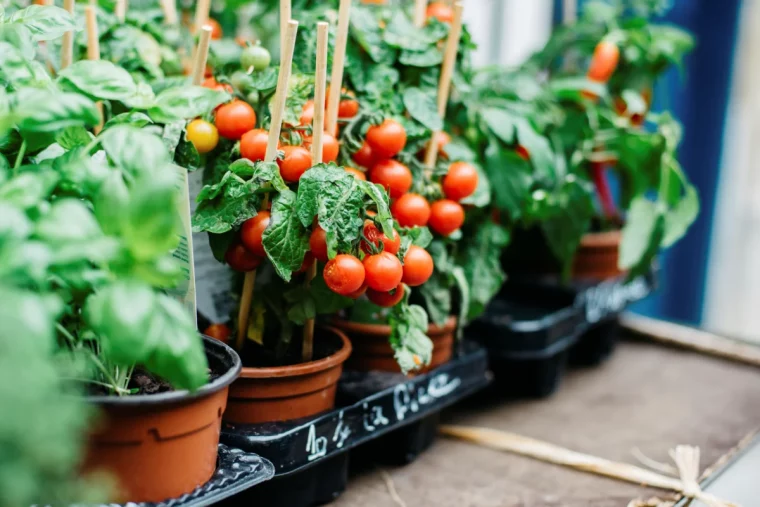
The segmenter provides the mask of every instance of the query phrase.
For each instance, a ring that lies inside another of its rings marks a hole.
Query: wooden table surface
[[[760,370],[692,352],[677,350],[642,342],[623,342],[609,361],[597,368],[570,371],[555,396],[536,401],[474,400],[452,408],[443,416],[447,423],[475,425],[510,431],[609,459],[636,463],[630,449],[637,447],[651,458],[666,462],[668,449],[678,444],[696,445],[702,449],[702,468],[715,462],[760,425]],[[332,506],[400,507],[389,492],[388,475],[402,502],[409,507],[590,507],[625,506],[636,497],[666,496],[665,493],[552,465],[454,440],[439,437],[435,444],[412,464],[397,468],[369,466],[354,474],[346,491]]]

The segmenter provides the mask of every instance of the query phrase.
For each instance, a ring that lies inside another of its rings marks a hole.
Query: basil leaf
[[[76,22],[69,12],[59,7],[49,6],[31,5],[12,14],[8,20],[11,23],[20,24],[25,26],[29,30],[34,41],[46,41],[56,39],[62,36],[67,31],[77,30]]]
[[[79,126],[66,128],[56,135],[56,142],[64,149],[69,150],[87,145],[91,142],[93,138],[92,134],[83,127]]]
[[[54,190],[58,182],[58,175],[51,171],[37,173],[25,172],[0,185],[0,201],[4,201],[23,210],[27,210],[39,205],[41,201],[45,200]]]
[[[296,194],[289,189],[280,193],[272,202],[271,217],[270,223],[264,232],[262,242],[265,250],[279,276],[286,281],[290,280],[292,272],[300,269],[305,255],[309,250],[309,233],[299,219],[295,206],[296,200]]]
[[[443,121],[438,113],[436,101],[436,94],[418,88],[409,88],[404,91],[403,98],[404,105],[409,113],[413,118],[432,131],[439,131],[443,129]]]
[[[19,116],[18,127],[21,131],[32,133],[53,132],[74,126],[95,126],[100,120],[100,113],[93,102],[85,97],[75,93],[55,92],[38,89],[23,88],[14,94],[16,104],[15,113]]]
[[[84,241],[102,236],[102,232],[92,213],[81,200],[74,199],[59,199],[52,204],[48,213],[39,219],[35,228],[35,236],[45,241],[53,244],[60,243]]]
[[[152,123],[152,120],[144,113],[136,111],[132,111],[120,114],[112,117],[104,126],[104,130],[106,130],[117,125],[130,125],[137,128],[141,128]]]
[[[36,52],[36,45],[32,39],[31,33],[27,27],[19,24],[0,24],[0,44],[2,44],[0,51],[0,64],[3,74],[10,75],[8,65],[5,61],[13,61],[16,66],[23,60],[30,60],[34,59]],[[28,72],[27,62],[23,62],[23,66]],[[7,79],[11,83],[15,83],[16,79]],[[31,72],[27,81],[31,80],[32,74]]]
[[[169,164],[170,160],[166,148],[158,136],[125,124],[116,126],[103,131],[100,135],[101,145],[115,166],[134,176],[145,173],[149,174]]]
[[[58,82],[66,89],[76,91],[95,99],[118,100],[123,100],[136,94],[137,87],[131,75],[125,69],[105,60],[83,60],[72,64],[58,73]]]
[[[159,93],[155,100],[155,105],[148,109],[148,115],[157,123],[168,123],[177,120],[194,118],[208,113],[218,106],[230,100],[230,95],[224,91],[214,90],[199,86],[186,86],[182,87],[170,88]]]

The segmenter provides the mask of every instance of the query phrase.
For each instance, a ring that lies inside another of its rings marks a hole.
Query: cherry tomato
[[[262,258],[266,256],[266,252],[262,244],[263,234],[271,220],[271,215],[269,211],[260,211],[257,215],[252,218],[245,221],[241,228],[241,240],[243,245],[252,253]]]
[[[430,18],[433,17],[444,23],[451,23],[454,18],[454,13],[451,7],[443,3],[439,2],[434,2],[429,4],[426,11],[426,18]]]
[[[242,157],[254,162],[258,161],[262,161],[265,159],[269,135],[268,131],[263,129],[253,129],[242,135],[240,142],[240,153]]]
[[[223,32],[221,26],[217,21],[212,18],[209,18],[204,25],[204,27],[207,26],[211,28],[211,38],[214,40],[220,40],[223,36]]]
[[[461,227],[464,222],[465,215],[462,206],[453,200],[443,199],[434,202],[431,207],[431,213],[428,225],[436,232],[446,237]]]
[[[227,91],[229,94],[234,92],[233,88],[230,84],[226,83],[219,83],[214,77],[206,78],[202,84],[203,87],[216,90],[223,91]]]
[[[515,149],[516,153],[523,159],[527,161],[529,161],[530,157],[530,154],[527,148],[522,145],[518,145]]]
[[[398,198],[408,192],[412,185],[413,181],[413,177],[411,172],[407,166],[393,159],[388,159],[377,162],[373,167],[369,175],[370,181],[378,184],[387,190],[392,199]]]
[[[341,97],[348,96],[352,98],[343,98],[339,101],[338,112],[338,118],[343,119],[349,119],[355,117],[358,113],[360,107],[358,102],[354,99],[355,95],[353,92],[349,91],[345,88],[342,88],[341,93]],[[330,95],[330,86],[328,86],[326,92],[326,100]]]
[[[439,131],[435,133],[435,135],[439,157],[443,159],[447,159],[448,157],[445,148],[451,141],[449,134],[443,131]],[[419,152],[417,156],[424,157],[426,151],[429,146],[429,142],[425,144],[425,149]]]
[[[225,255],[225,260],[227,263],[233,270],[241,272],[247,272],[255,270],[260,265],[263,260],[262,257],[257,256],[248,250],[240,243],[236,243],[229,248]]]
[[[352,299],[357,299],[367,292],[368,288],[366,283],[367,282],[363,283],[361,287],[347,296],[348,297]]]
[[[478,182],[478,174],[476,169],[472,165],[465,162],[455,162],[450,165],[447,173],[442,182],[442,189],[447,198],[455,201],[459,201],[473,194],[477,188]]]
[[[299,120],[299,126],[310,126],[313,124],[314,110],[314,104],[313,100],[308,100],[304,105],[302,109],[302,113]]]
[[[376,157],[391,158],[403,150],[406,144],[407,136],[404,127],[396,121],[391,119],[387,119],[380,125],[369,127],[366,137],[366,142],[371,148]]]
[[[587,76],[589,80],[601,83],[606,83],[610,78],[617,67],[620,55],[620,49],[613,43],[606,40],[601,40],[597,45],[594,51],[588,71]]]
[[[373,303],[378,306],[386,308],[392,307],[399,303],[404,298],[405,288],[404,283],[397,285],[393,292],[394,293],[377,291],[371,289],[367,290],[367,298]]]
[[[365,279],[365,269],[361,261],[353,255],[345,254],[340,254],[326,263],[323,273],[323,277],[327,286],[334,292],[341,295],[347,296],[359,290],[363,284]]]
[[[393,241],[379,230],[375,224],[370,220],[366,220],[363,230],[363,234],[377,249],[382,241],[383,246],[383,251],[394,255],[399,252],[401,239],[397,231],[393,230]],[[372,250],[367,242],[362,239],[361,246],[362,250],[367,254],[371,254]]]
[[[350,173],[351,174],[355,177],[360,180],[367,180],[366,176],[364,172],[352,167],[346,167],[344,168],[346,172]]]
[[[310,153],[304,146],[284,146],[282,149],[285,154],[284,158],[277,160],[283,179],[288,182],[297,182],[303,174],[312,167],[312,158]]]
[[[373,5],[385,5],[387,4],[387,0],[362,0],[363,5],[364,4]]]
[[[408,193],[396,200],[391,207],[392,214],[402,227],[425,226],[430,218],[431,212],[430,206],[427,200],[419,194]]]
[[[309,244],[310,246],[310,251],[316,259],[322,262],[328,262],[328,254],[326,240],[326,231],[318,225],[315,225],[310,236]]]
[[[206,328],[203,332],[205,335],[225,343],[227,343],[231,334],[229,327],[224,324],[219,323],[215,324],[212,324]]]
[[[370,168],[374,165],[376,157],[372,149],[366,141],[365,141],[359,149],[352,156],[353,160],[358,164],[366,168]]]
[[[245,47],[241,55],[241,68],[247,71],[252,67],[254,71],[261,71],[266,69],[269,65],[271,61],[271,56],[268,50],[259,44],[256,44]]]
[[[369,255],[364,258],[363,263],[365,270],[365,282],[369,288],[379,291],[386,292],[396,287],[400,282],[403,275],[403,268],[401,262],[395,255],[385,251],[375,255]]]
[[[204,154],[210,152],[218,145],[219,135],[216,127],[212,124],[199,118],[190,122],[186,128],[186,139],[193,144],[198,153]]]
[[[422,248],[415,245],[411,245],[404,258],[402,282],[412,287],[418,286],[424,284],[432,275],[434,266],[432,258],[428,252]]]
[[[251,106],[245,102],[240,100],[235,100],[230,103],[223,105],[217,110],[215,122],[221,136],[233,140],[239,140],[241,136],[255,127],[256,120],[256,116],[255,112]]]
[[[327,132],[324,132],[323,137],[323,145],[322,162],[327,163],[336,161],[339,155],[340,147],[338,140],[333,136]]]

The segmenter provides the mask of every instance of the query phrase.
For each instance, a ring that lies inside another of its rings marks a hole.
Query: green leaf
[[[390,46],[411,51],[426,51],[431,45],[435,45],[441,38],[443,34],[438,30],[433,31],[420,29],[415,27],[403,9],[395,9],[391,19],[388,23],[383,36],[383,41]]]
[[[58,82],[66,89],[84,94],[93,99],[122,100],[132,96],[136,93],[137,87],[131,75],[124,69],[106,60],[81,60],[60,71],[58,75]]]
[[[39,219],[36,225],[35,232],[36,237],[52,244],[83,241],[100,237],[102,232],[92,212],[86,207],[84,203],[76,199],[59,199],[52,204],[48,213]]]
[[[389,338],[396,359],[403,373],[415,370],[430,363],[433,346],[432,341],[427,337],[428,325],[427,315],[423,309],[416,305],[409,305],[405,300],[393,307],[389,320],[391,331]]]
[[[395,51],[383,43],[383,36],[377,18],[372,9],[366,6],[357,6],[352,9],[350,20],[350,32],[352,37],[358,44],[369,56],[376,63],[392,63],[395,55]],[[354,44],[349,44],[349,48],[353,48]]]
[[[507,212],[513,220],[517,220],[522,216],[524,204],[528,197],[533,180],[529,164],[514,151],[502,147],[498,141],[492,138],[485,151],[486,169],[493,193],[493,204],[502,210]]]
[[[477,230],[474,237],[469,241],[463,243],[463,247],[458,256],[458,263],[462,268],[470,290],[470,302],[468,312],[468,318],[473,319],[482,313],[488,303],[500,289],[506,278],[501,266],[501,252],[509,244],[510,238],[509,232],[500,226],[489,221],[484,221]]]
[[[338,182],[346,179],[346,172],[342,169],[334,165],[318,164],[303,174],[299,181],[298,190],[298,197],[295,205],[299,219],[305,227],[310,227],[319,209],[320,196],[323,189],[332,187]]]
[[[304,104],[313,97],[314,89],[314,75],[293,73],[290,77],[285,106],[285,112],[283,118],[283,123],[287,123],[293,125],[299,124]],[[276,97],[273,95],[269,102],[269,108],[270,114]]]
[[[436,66],[441,64],[443,60],[443,53],[435,46],[429,46],[426,50],[418,51],[402,50],[399,56],[399,62],[404,65],[415,67],[423,67],[421,68]]]
[[[83,147],[76,147],[53,161],[53,169],[59,173],[61,180],[58,185],[59,189],[69,193],[88,197],[95,194],[103,181],[111,171],[103,159],[99,161],[89,155]]]
[[[26,210],[39,205],[39,203],[47,198],[53,191],[58,182],[59,178],[57,174],[51,171],[36,173],[25,172],[0,185],[0,201],[4,201],[21,209]]]
[[[124,211],[127,207],[129,202],[129,192],[120,172],[114,170],[105,178],[93,200],[94,212],[99,224],[105,233],[111,235],[120,235],[124,223],[126,218]]]
[[[70,13],[64,9],[53,6],[46,6],[32,5],[14,13],[8,20],[11,23],[24,25],[30,32],[34,41],[46,41],[56,39],[62,36],[67,31],[78,30],[74,19]]]
[[[481,113],[483,120],[487,126],[501,141],[510,146],[515,143],[515,139],[516,123],[513,115],[502,109],[494,108],[485,108]]]
[[[471,293],[470,286],[463,268],[460,266],[456,266],[450,271],[460,295],[459,305],[458,326],[460,334],[464,326],[468,321],[471,310]],[[483,305],[487,304],[487,302],[479,302],[479,304]]]
[[[157,123],[169,123],[173,121],[184,119],[190,119],[207,114],[219,105],[230,100],[230,95],[224,91],[215,90],[199,86],[186,86],[182,87],[170,88],[161,92],[155,99],[155,105],[148,110],[148,115]]]
[[[31,133],[53,132],[74,126],[95,126],[100,120],[100,114],[94,102],[87,98],[75,93],[56,92],[38,89],[25,88],[18,91],[13,95],[16,103],[15,114],[19,117],[18,126],[20,130]]]
[[[413,118],[432,131],[441,131],[443,128],[443,121],[439,115],[437,110],[436,97],[437,94],[435,89],[424,90],[417,88],[409,88],[404,91],[403,98],[404,105],[409,113]]]
[[[530,155],[530,162],[537,173],[537,177],[542,178],[554,179],[556,174],[554,156],[552,148],[547,138],[537,133],[531,124],[523,118],[518,118],[515,123],[517,134],[517,142],[525,148]]]
[[[207,185],[202,189],[197,198],[198,205],[192,219],[194,232],[208,232],[220,234],[237,228],[246,220],[255,216],[261,200],[255,193],[253,187],[232,173],[227,172],[220,182],[212,185]]]
[[[388,237],[392,237],[394,227],[390,209],[390,205],[388,193],[378,184],[363,180],[361,180],[358,185],[366,195],[371,199],[375,206],[376,210],[375,221],[379,223],[384,234]]]
[[[273,199],[271,213],[271,222],[264,232],[262,241],[264,248],[278,275],[286,281],[290,280],[293,271],[297,271],[301,267],[306,253],[309,249],[309,233],[299,219],[295,206],[296,202],[296,194],[288,189],[279,194]]]
[[[440,271],[436,269],[433,274],[427,282],[419,287],[420,292],[425,301],[425,307],[432,322],[438,325],[443,325],[452,312],[452,308],[451,285],[448,273]]]
[[[243,88],[248,91],[255,90],[261,92],[270,92],[275,89],[277,84],[279,67],[269,67],[262,71],[253,72],[252,74],[244,74]]]
[[[630,270],[632,275],[648,269],[649,265],[656,254],[663,239],[665,231],[665,217],[657,203],[650,201],[644,197],[634,199],[628,212],[622,234],[622,240],[620,248],[619,267],[624,270]]]
[[[34,73],[26,60],[31,60],[35,57],[36,51],[36,44],[32,39],[31,32],[25,26],[17,24],[0,24],[0,70],[8,82],[15,85],[24,82],[31,82],[34,77]]]
[[[685,194],[675,207],[667,212],[665,216],[665,233],[661,245],[662,248],[668,248],[681,239],[686,233],[691,224],[697,219],[700,207],[699,198],[695,187],[691,185],[687,185]]]
[[[78,126],[66,128],[56,135],[56,142],[63,148],[67,150],[71,150],[78,147],[82,147],[87,145],[92,141],[93,137],[84,127]]]
[[[143,130],[125,124],[117,125],[102,132],[99,137],[101,145],[114,165],[132,175],[150,174],[168,165],[170,161],[166,148],[160,137]]]
[[[550,80],[549,87],[559,100],[563,101],[565,100],[577,102],[581,102],[589,100],[582,93],[588,92],[600,97],[607,97],[607,88],[605,84],[592,81],[584,77],[561,77]]]
[[[104,130],[106,130],[117,125],[130,125],[136,128],[141,128],[152,123],[152,120],[144,113],[136,111],[131,111],[126,113],[122,113],[111,118],[104,126]]]

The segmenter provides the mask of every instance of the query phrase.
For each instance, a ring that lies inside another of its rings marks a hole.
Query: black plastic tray
[[[293,507],[317,505],[335,499],[345,488],[348,475],[349,451],[363,445],[376,445],[388,451],[385,456],[374,457],[380,461],[401,463],[410,461],[432,443],[439,413],[444,408],[486,386],[489,380],[485,350],[473,343],[462,343],[458,354],[449,362],[428,373],[412,378],[397,374],[378,372],[363,373],[345,372],[339,383],[336,409],[316,417],[293,422],[250,425],[224,425],[221,439],[229,445],[266,457],[275,464],[276,474],[273,480],[242,493],[233,500],[240,502],[251,500],[258,506],[275,505]]]
[[[275,472],[273,464],[269,461],[255,454],[245,452],[239,449],[229,447],[224,444],[219,444],[219,448],[216,471],[210,480],[190,493],[177,498],[158,503],[139,503],[129,502],[123,506],[128,507],[202,507],[218,503],[244,490],[271,479]],[[107,504],[99,507],[114,507],[116,504]]]

